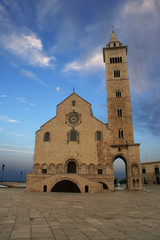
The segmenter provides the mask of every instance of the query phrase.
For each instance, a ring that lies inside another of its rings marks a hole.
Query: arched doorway
[[[105,183],[101,182],[98,183],[101,183],[103,185],[103,189],[108,189],[108,187]]]
[[[76,173],[77,166],[76,165],[75,161],[72,160],[68,162],[67,167],[67,173]]]
[[[72,192],[79,193],[81,192],[78,186],[73,182],[69,180],[62,180],[55,184],[51,190],[51,192]]]
[[[113,162],[114,174],[114,187],[117,191],[119,189],[123,190],[121,189],[126,189],[128,188],[127,175],[127,162],[125,158],[123,156],[119,155],[115,157]]]

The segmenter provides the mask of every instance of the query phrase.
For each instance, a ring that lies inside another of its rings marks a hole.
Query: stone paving
[[[160,240],[160,186],[154,186],[149,190],[142,192],[119,191],[94,194],[66,193],[31,193],[25,192],[25,189],[0,189],[0,240],[6,240],[10,239],[19,240],[40,239],[46,240],[50,239],[61,240],[117,240],[136,240]]]

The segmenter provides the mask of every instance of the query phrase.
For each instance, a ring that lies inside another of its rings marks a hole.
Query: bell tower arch
[[[113,30],[111,36],[109,43],[103,49],[103,57],[105,65],[106,73],[107,100],[108,116],[108,127],[112,130],[113,134],[113,144],[119,144],[132,143],[134,142],[133,133],[132,117],[131,104],[130,95],[129,82],[127,64],[127,46],[123,46],[123,45],[117,38]]]

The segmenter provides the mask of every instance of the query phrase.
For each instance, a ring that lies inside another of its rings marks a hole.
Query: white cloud
[[[17,100],[21,103],[26,103],[26,101],[27,103],[26,98],[17,98]]]
[[[2,98],[6,98],[7,96],[3,94],[0,96]]]
[[[66,64],[64,68],[63,72],[74,71],[83,71],[81,70],[88,71],[95,71],[103,69],[104,67],[102,56],[102,52],[101,54],[98,50],[98,52],[92,53],[94,54],[88,57],[88,58],[83,61],[82,60],[78,61],[74,61]]]
[[[33,154],[35,152],[27,151],[18,150],[8,149],[0,149],[0,151],[14,152],[19,153]]]
[[[19,145],[5,144],[0,144],[0,146],[6,146],[15,147],[28,148],[32,148],[33,150],[33,146],[25,146]]]
[[[6,116],[0,116],[0,120],[5,121],[3,122],[15,123],[19,123],[19,121],[17,120],[10,119]]]
[[[147,14],[151,12],[156,12],[156,9],[155,0],[144,0],[140,2],[139,0],[137,2],[137,0],[135,1],[131,1],[127,2],[125,6],[124,5],[124,9],[123,13],[126,14]]]
[[[33,80],[42,85],[47,87],[47,84],[43,81],[38,78],[36,74],[35,74],[31,71],[30,70],[22,69],[21,71],[21,75],[25,77]]]
[[[28,63],[35,66],[44,67],[49,67],[53,68],[55,66],[54,65],[53,61],[57,60],[52,55],[51,57],[46,55],[46,54],[43,50],[43,46],[41,40],[36,37],[36,35],[32,34],[28,35],[22,34],[17,34],[13,33],[11,34],[2,36],[0,40],[4,47],[10,51],[12,53],[23,59],[28,61]]]
[[[36,105],[32,103],[28,104],[31,106],[35,106]]]
[[[56,87],[56,91],[59,92],[60,91],[60,87]]]
[[[123,41],[125,41],[129,47],[128,56],[128,67],[130,79],[130,83],[133,90],[138,93],[141,93],[145,91],[154,86],[156,81],[154,77],[153,77],[152,82],[149,76],[153,76],[153,73],[159,71],[155,63],[159,57],[159,31],[160,13],[159,15],[160,7],[160,2],[155,0],[136,0],[132,1],[126,0],[119,10],[119,14],[117,16],[115,24],[115,31],[117,34],[118,39],[124,43]]]

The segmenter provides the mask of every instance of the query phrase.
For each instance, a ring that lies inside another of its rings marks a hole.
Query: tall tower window
[[[121,129],[119,129],[119,138],[121,138],[122,140],[123,136],[123,130]]]
[[[121,91],[119,90],[117,91],[116,92],[116,96],[117,98],[121,98]]]
[[[122,117],[122,109],[117,109],[117,113],[118,117]]]
[[[114,70],[114,77],[120,77],[120,70]]]

